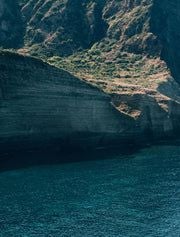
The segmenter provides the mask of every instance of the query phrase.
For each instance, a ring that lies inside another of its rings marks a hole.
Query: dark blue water
[[[4,171],[0,173],[0,237],[59,237],[64,236],[71,237],[91,237],[95,236],[110,237],[116,236],[129,237],[176,237],[180,236],[180,147],[176,146],[157,146],[142,150],[132,155],[106,154],[111,159],[66,164],[46,165],[8,171]]]

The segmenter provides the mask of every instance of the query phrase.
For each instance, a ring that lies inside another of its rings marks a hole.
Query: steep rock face
[[[155,52],[159,46],[155,46],[156,38],[157,37],[150,32],[149,22],[151,15],[151,5],[153,4],[153,0],[146,0],[142,1],[136,0],[125,0],[121,1],[111,0],[92,0],[94,1],[87,0],[83,1],[79,0],[44,1],[40,0],[20,1],[22,5],[22,12],[26,24],[25,45],[29,47],[35,46],[30,51],[34,51],[38,49],[40,53],[48,54],[44,50],[48,50],[49,54],[54,53],[58,55],[69,55],[80,49],[89,48],[95,43],[104,38],[115,40],[114,45],[118,45],[119,50],[125,50],[138,53],[145,51],[149,53],[155,53]]]
[[[179,12],[180,6],[178,1],[170,2],[166,0],[159,1],[157,0],[125,0],[121,1],[111,0],[92,1],[88,0],[84,1],[80,0],[73,1],[69,0],[53,1],[32,0],[18,1],[21,5],[22,13],[26,27],[26,31],[24,41],[24,46],[30,53],[50,55],[54,55],[66,56],[83,49],[90,48],[95,43],[99,42],[101,46],[101,50],[108,47],[108,51],[116,52],[125,52],[146,55],[156,57],[160,56],[165,60],[172,71],[174,77],[179,81],[179,55],[177,50],[179,39]]]
[[[61,68],[65,68],[85,80],[98,86],[111,96],[111,101],[102,93],[102,101],[97,95],[98,91],[89,87],[94,98],[89,99],[81,85],[86,85],[68,74],[41,63],[22,57],[14,59],[3,56],[1,65],[2,77],[1,92],[3,100],[2,115],[1,119],[4,129],[1,127],[1,134],[5,134],[9,131],[14,131],[15,136],[42,139],[43,131],[47,138],[53,138],[71,140],[73,134],[97,134],[98,144],[102,144],[106,137],[116,137],[137,140],[144,137],[159,138],[175,134],[180,131],[179,121],[180,117],[180,88],[171,75],[179,82],[179,33],[179,11],[180,7],[178,1],[159,0],[103,0],[99,1],[65,0],[58,1],[26,0],[19,0],[25,25],[24,48],[19,50],[25,53],[50,56],[54,55],[67,56],[63,58],[59,57],[50,58],[49,62]],[[20,97],[23,104],[15,104],[13,108],[5,101],[7,95],[11,102]],[[18,78],[18,83],[5,83],[3,78],[12,78]],[[24,109],[25,105],[29,105],[31,123],[28,119],[28,112]],[[53,114],[51,107],[55,111],[59,106],[63,108],[63,113],[57,112]],[[17,90],[19,94],[14,94],[10,88],[21,88],[21,93]],[[2,135],[5,140],[14,135]],[[63,88],[61,82],[67,81],[67,85]],[[62,101],[61,96],[66,90],[66,95]],[[20,122],[25,114],[25,123]],[[41,78],[35,84],[34,78]],[[70,85],[76,79],[77,85]],[[70,79],[60,80],[66,76]],[[13,120],[13,116],[21,119]],[[48,85],[45,91],[45,81]],[[62,126],[56,121],[62,121]],[[37,118],[35,111],[39,111]],[[29,104],[32,99],[32,108]],[[35,73],[36,63],[38,69]],[[101,108],[106,108],[104,113]],[[75,98],[71,95],[75,92]],[[23,97],[27,93],[27,99]],[[42,101],[37,94],[41,95]],[[64,114],[68,115],[63,119]],[[79,123],[82,117],[83,122]],[[22,136],[17,132],[21,131]],[[11,65],[8,69],[7,64]]]
[[[0,68],[1,72],[0,77],[0,140],[1,148],[10,149],[10,144],[18,144],[19,147],[31,143],[33,146],[48,141],[52,142],[57,139],[60,148],[62,145],[93,146],[100,146],[113,139],[117,136],[124,141],[131,138],[134,125],[134,121],[129,116],[122,113],[118,113],[116,109],[111,105],[109,97],[102,92],[88,84],[72,76],[71,74],[48,65],[38,60],[21,56],[15,54],[1,53],[0,58]]]
[[[104,1],[98,1],[66,0],[56,1],[32,0],[25,3],[22,8],[22,13],[27,24],[26,31],[25,39],[26,45],[31,46],[33,45],[37,48],[42,52],[49,50],[47,54],[57,53],[60,55],[66,55],[71,54],[76,50],[90,47],[94,43],[102,38],[105,34],[106,24],[102,18],[102,10]]]
[[[112,1],[108,1],[105,9],[104,10],[104,17],[108,23],[109,27],[107,31],[107,37],[115,41],[114,45],[116,46],[116,50],[124,51],[132,53],[141,54],[158,55],[160,48],[157,37],[151,31],[150,27],[151,11],[153,3],[153,0],[136,0],[118,1],[114,0]]]
[[[55,54],[58,55],[68,55],[85,48],[90,48],[93,44],[102,40],[104,46],[108,43],[103,41],[105,38],[110,40],[109,50],[115,49],[120,51],[157,56],[161,55],[172,69],[174,76],[178,76],[180,68],[178,62],[179,57],[177,48],[179,40],[179,12],[180,6],[178,0],[172,1],[164,0],[160,1],[156,0],[124,0],[120,1],[112,0],[99,0],[87,1],[77,0],[46,1],[40,0],[18,0],[25,25],[24,47],[30,48],[31,53],[39,51],[41,53],[49,55]],[[1,8],[1,39],[0,44],[2,45],[6,43],[8,47],[17,46],[19,38],[19,27],[21,19],[18,7],[16,1],[8,0],[9,1],[1,0],[0,4]]]
[[[159,138],[165,138],[173,136],[177,136],[180,130],[180,126],[179,122],[180,116],[180,98],[178,95],[175,99],[169,95],[167,96],[160,93],[156,91],[150,90],[141,90],[138,88],[134,88],[133,92],[129,93],[128,91],[121,92],[112,94],[112,101],[116,107],[119,111],[129,115],[135,120],[136,127],[146,136],[150,139],[155,140]],[[162,86],[161,91],[166,86],[165,90],[171,90],[174,92],[176,91],[166,84]]]
[[[95,43],[104,38],[108,38],[115,41],[113,44],[118,46],[119,50],[129,51],[130,52],[141,53],[143,52],[157,55],[160,49],[157,38],[150,30],[151,8],[155,0],[143,0],[145,1],[133,0],[114,1],[96,0],[92,1],[88,0],[84,1],[80,0],[73,1],[69,0],[53,1],[32,0],[30,1],[25,1],[22,5],[22,13],[27,24],[26,28],[25,45],[30,46],[34,45],[35,48],[45,53],[45,49],[56,54],[63,55],[73,54],[77,49],[90,48]]]
[[[74,59],[68,58],[67,62],[73,60],[81,62],[83,56],[83,65],[82,67],[77,66],[77,71],[74,71],[79,75],[83,71],[83,67],[85,67],[82,77],[91,82],[103,88],[106,93],[110,94],[113,103],[117,110],[126,114],[135,120],[135,126],[141,133],[153,138],[158,137],[166,137],[179,131],[179,87],[171,76],[169,71],[162,59],[166,61],[174,77],[178,81],[179,70],[178,49],[176,52],[179,38],[178,28],[179,16],[178,12],[180,7],[177,1],[170,2],[165,0],[161,1],[151,0],[126,0],[118,1],[114,0],[98,1],[101,5],[101,14],[98,15],[106,25],[104,33],[105,34],[95,40],[96,44],[89,50],[85,56],[80,55],[80,57]],[[107,74],[113,63],[115,65],[111,73],[116,70],[115,74],[112,78],[109,74],[106,77],[106,71],[101,74],[98,79],[96,75],[91,78],[91,70],[94,60],[96,63],[95,70],[101,71],[103,67],[107,68]],[[84,1],[85,7],[84,13],[90,11],[90,2]],[[82,32],[81,28],[83,20],[76,29],[76,23],[71,26],[76,31]],[[68,8],[64,8],[65,12],[73,6],[69,0]],[[24,13],[30,5],[26,4],[23,9]],[[87,60],[89,64],[87,68],[84,66]],[[49,45],[56,48],[58,44]],[[84,23],[83,28],[88,28]],[[66,69],[71,70],[71,65]],[[90,1],[95,4],[97,1]],[[86,38],[89,34],[85,33]],[[78,6],[77,2],[73,4]],[[57,50],[55,54],[59,55]],[[85,47],[91,47],[91,45]]]
[[[0,46],[2,46],[6,48],[17,47],[21,46],[23,41],[23,29],[21,15],[19,6],[17,1],[15,0],[0,0]]]
[[[121,146],[123,144],[138,143],[170,136],[174,135],[180,131],[179,118],[180,120],[180,95],[174,95],[174,88],[167,96],[150,90],[140,92],[138,87],[133,89],[133,93],[129,93],[125,87],[118,93],[110,93],[111,97],[94,87],[86,83],[66,72],[51,66],[39,60],[10,53],[2,52],[0,56],[0,68],[1,72],[0,79],[0,145],[1,151],[5,151],[13,149],[20,149],[28,147],[38,147],[55,143],[59,148],[68,146],[83,147],[91,147],[108,146],[114,144]],[[159,90],[163,92],[165,86],[173,88],[173,85],[161,85]],[[174,85],[178,91],[177,85]]]
[[[70,55],[80,50],[92,47],[94,43],[98,42],[101,46],[100,50],[106,49],[113,54],[119,52],[125,52],[138,54],[142,54],[155,57],[161,56],[166,61],[172,72],[174,77],[179,81],[179,67],[179,32],[179,14],[180,6],[179,1],[157,0],[124,0],[120,1],[114,0],[73,0],[50,1],[36,0],[18,0],[25,25],[24,48],[26,53],[26,49],[30,54],[44,54],[48,56],[56,55],[65,56]],[[4,15],[1,18],[1,45],[6,44],[7,47],[17,47],[20,38],[18,29],[20,20],[19,13],[16,1],[7,1],[1,0],[1,15]],[[4,17],[8,18],[8,22],[3,21]],[[21,40],[23,40],[23,35],[21,34]]]

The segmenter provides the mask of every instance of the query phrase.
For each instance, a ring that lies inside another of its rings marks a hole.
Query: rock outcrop
[[[177,137],[180,130],[180,126],[179,122],[180,118],[180,90],[179,85],[174,82],[174,80],[169,78],[169,81],[164,82],[157,90],[143,89],[139,87],[134,87],[132,92],[132,85],[131,88],[131,93],[129,87],[127,86],[122,87],[122,91],[119,91],[119,93],[114,93],[111,95],[112,101],[117,109],[122,113],[123,112],[134,118],[136,126],[141,133],[143,137],[146,137],[150,140],[154,140],[171,137]],[[165,92],[170,91],[175,94],[174,96],[170,93],[166,95],[162,93]],[[161,93],[156,90],[162,91]],[[175,90],[174,86],[177,86]],[[178,89],[178,93],[174,93],[177,91]]]
[[[73,1],[69,0],[57,1],[29,0],[18,0],[21,5],[21,10],[25,25],[24,48],[31,54],[44,54],[47,56],[57,55],[62,56],[66,56],[87,48],[91,48],[95,42],[101,45],[101,50],[108,49],[108,51],[125,52],[138,54],[142,54],[155,57],[161,56],[167,63],[172,72],[173,76],[179,81],[180,72],[179,57],[179,17],[180,4],[177,0],[173,1],[164,0],[160,1],[156,0],[124,0],[120,1],[112,0],[94,0],[92,1],[88,0],[84,1],[80,0]]]
[[[180,19],[179,15],[180,5],[178,1],[159,0],[124,0],[120,1],[112,0],[65,0],[59,1],[53,0],[19,0],[21,14],[16,1],[6,1],[0,0],[0,46],[18,48],[20,53],[35,55],[60,68],[64,68],[75,75],[75,77],[64,71],[34,59],[13,54],[3,53],[0,57],[0,95],[1,99],[0,106],[0,121],[2,125],[0,129],[0,137],[3,144],[20,140],[35,144],[35,141],[58,140],[61,144],[83,144],[93,144],[93,146],[101,146],[116,140],[119,144],[123,141],[139,142],[143,140],[165,138],[178,134],[180,130],[179,120],[180,116],[180,90],[179,86],[180,78],[180,57],[179,44],[180,34],[179,27]],[[100,88],[100,90],[76,78],[80,78]]]
[[[170,136],[174,136],[180,129],[179,121],[180,117],[180,99],[179,95],[174,95],[175,90],[179,91],[173,81],[168,85],[161,85],[160,91],[167,90],[166,86],[173,90],[166,95],[158,94],[157,91],[141,91],[136,86],[130,94],[128,91],[127,86],[121,87],[121,91],[107,95],[100,90],[64,71],[49,65],[37,59],[3,51],[0,55],[0,68],[1,72],[0,79],[0,144],[1,152],[13,149],[32,148],[56,144],[59,148],[66,147],[77,147],[82,148],[93,147],[110,146],[115,144],[119,146],[130,144],[137,144],[143,142]]]
[[[22,13],[26,23],[25,46],[32,47],[31,50],[39,50],[39,52],[45,54],[50,55],[58,53],[60,55],[68,55],[73,53],[78,50],[90,47],[96,42],[105,36],[106,28],[106,24],[102,17],[102,10],[104,5],[104,1],[93,1],[71,0],[55,1],[34,0],[30,1],[26,1],[22,8]]]
[[[151,18],[151,7],[154,2],[153,0],[137,1],[139,0],[125,0],[121,1],[111,0],[92,0],[94,1],[86,0],[85,1],[79,0],[48,1],[38,0],[26,0],[21,4],[22,8],[22,13],[26,25],[25,42],[25,47],[30,48],[30,51],[34,53],[38,50],[40,54],[52,55],[53,54],[64,56],[72,54],[80,50],[91,47],[95,43],[108,38],[111,43],[111,48],[117,45],[119,50],[121,50],[138,53],[147,52],[151,54],[157,54],[159,51],[159,47],[156,36],[151,32],[149,23]]]
[[[133,131],[134,121],[127,115],[118,112],[110,102],[110,97],[99,90],[84,82],[76,78],[69,73],[51,66],[39,60],[10,53],[4,52],[0,54],[0,125],[0,140],[1,150],[6,149],[10,150],[11,146],[20,147],[31,144],[33,147],[42,145],[47,142],[52,144],[56,141],[59,147],[63,146],[91,147],[102,146],[111,141],[117,136],[123,141],[131,139],[130,133]]]
[[[0,0],[0,45],[7,47],[16,47],[21,46],[22,41],[24,41],[24,47],[29,53],[44,54],[50,56],[54,54],[56,55],[65,56],[86,48],[91,48],[93,44],[98,42],[105,47],[108,43],[109,51],[117,50],[138,54],[142,54],[154,56],[160,56],[165,60],[172,71],[174,77],[179,79],[179,50],[177,50],[179,46],[179,13],[180,5],[177,0],[172,1],[164,0],[160,1],[156,0],[124,0],[120,1],[112,0],[84,0],[86,1],[78,0],[73,1],[69,0],[53,1],[45,0],[20,0],[16,1],[8,0]],[[22,32],[24,26],[24,36]],[[24,23],[22,25],[22,17]],[[21,13],[18,9],[21,8]],[[19,8],[17,2],[19,3]]]

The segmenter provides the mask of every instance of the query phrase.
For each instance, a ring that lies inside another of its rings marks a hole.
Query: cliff
[[[87,142],[91,136],[94,145],[102,145],[119,140],[119,144],[123,141],[139,142],[173,136],[179,133],[180,105],[179,70],[179,14],[180,6],[178,1],[159,0],[124,0],[120,1],[112,0],[73,0],[50,1],[34,0],[19,0],[19,8],[16,2],[2,1],[4,13],[9,14],[12,8],[16,10],[10,16],[9,21],[14,22],[14,18],[19,22],[23,21],[23,24],[15,24],[20,29],[16,40],[12,40],[18,29],[9,23],[9,32],[0,44],[4,46],[4,42],[11,42],[8,47],[18,48],[18,52],[24,55],[31,55],[44,59],[48,64],[28,57],[8,54],[1,55],[1,91],[9,96],[11,102],[14,106],[11,112],[11,105],[7,104],[6,110],[1,110],[4,125],[1,129],[1,134],[9,134],[8,136],[2,135],[6,140],[15,135],[19,136],[17,124],[22,132],[20,137],[32,140],[50,139],[60,139],[62,144],[72,143],[76,140],[83,141],[88,134]],[[22,94],[12,94],[17,91],[19,93],[19,89],[11,90],[14,88],[21,88]],[[15,83],[11,84],[10,78],[16,78]],[[26,119],[23,126],[22,118],[25,114]],[[17,99],[20,95],[20,111]],[[13,116],[21,119],[12,121]],[[62,120],[62,127],[56,122]],[[61,69],[71,72],[70,75]],[[7,84],[4,83],[4,78],[7,78]],[[45,81],[48,85],[45,91]],[[38,93],[40,93],[42,100],[38,97]],[[22,41],[21,46],[16,44]],[[38,120],[34,118],[37,113]],[[82,139],[77,133],[83,135]],[[89,93],[94,95],[89,98]],[[63,87],[61,83],[67,83]],[[57,113],[52,112],[51,107]],[[57,108],[63,108],[62,112]],[[31,120],[28,120],[29,112]],[[5,93],[3,88],[7,89]],[[82,117],[82,123],[79,122]]]
[[[158,139],[164,137],[174,136],[180,129],[179,121],[180,117],[180,108],[179,95],[173,93],[179,91],[173,80],[165,85],[162,84],[160,90],[170,91],[168,95],[164,95],[152,90],[143,91],[135,86],[130,94],[127,85],[122,86],[118,93],[105,93],[93,86],[75,77],[67,72],[47,64],[37,59],[8,52],[3,51],[0,55],[0,99],[0,144],[1,152],[13,149],[34,148],[43,147],[47,145],[55,145],[59,148],[70,147],[80,148],[110,146],[113,145],[123,146],[127,144],[139,144],[143,142]],[[171,87],[171,91],[167,89]]]
[[[20,147],[29,146],[37,147],[48,143],[52,144],[56,142],[59,147],[65,146],[90,147],[101,146],[105,145],[108,141],[112,141],[117,136],[126,140],[131,138],[130,134],[134,125],[132,120],[129,116],[122,113],[118,113],[110,102],[110,98],[106,94],[66,72],[51,66],[39,60],[3,51],[0,55],[0,68],[1,72],[0,77],[0,142],[1,148],[10,151],[12,147],[16,148]]]

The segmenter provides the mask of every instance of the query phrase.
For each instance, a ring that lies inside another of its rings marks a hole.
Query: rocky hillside
[[[83,1],[77,0],[71,1],[67,0],[55,1],[49,1],[39,0],[37,1],[25,1],[25,3],[21,5],[22,7],[22,14],[26,23],[25,46],[32,47],[31,50],[35,50],[37,49],[42,53],[49,55],[56,53],[59,55],[67,55],[71,54],[79,49],[88,48],[105,36],[107,26],[105,22],[102,17],[102,12],[104,5],[104,1]]]
[[[9,14],[9,33],[4,34],[4,41],[0,41],[1,46],[18,48],[18,52],[24,55],[32,55],[42,59],[55,67],[32,60],[29,67],[26,62],[27,58],[20,57],[20,66],[14,59],[15,69],[8,68],[9,72],[17,72],[16,78],[20,78],[21,83],[30,76],[25,74],[30,72],[32,83],[35,83],[35,78],[40,78],[39,86],[44,88],[43,80],[48,83],[48,93],[52,94],[53,83],[57,84],[60,91],[53,91],[59,106],[65,109],[69,118],[74,115],[73,120],[77,121],[78,114],[87,113],[88,117],[95,118],[100,130],[102,125],[105,133],[105,127],[112,128],[113,134],[119,134],[135,141],[137,137],[147,137],[153,139],[174,135],[180,131],[179,121],[180,117],[180,93],[179,82],[180,68],[179,41],[180,37],[179,24],[180,5],[177,1],[159,0],[72,0],[20,0],[16,2],[0,0],[3,16],[1,20],[1,31],[3,31],[3,19],[7,19],[5,15]],[[86,111],[89,101],[86,97],[86,92],[81,89],[82,101],[77,103],[75,98],[69,103],[71,92],[79,90],[82,84],[88,86],[81,81],[74,87],[70,86],[73,75],[69,76],[68,85],[64,90],[69,93],[62,105],[57,97],[65,94],[59,83],[63,82],[65,73],[56,68],[65,69],[83,80],[99,88],[104,92],[103,96],[107,95],[114,110],[117,117],[107,112],[105,116],[108,120],[98,113],[103,108],[110,105],[101,105],[95,95],[93,105]],[[52,106],[53,100],[49,96],[47,102],[38,104],[38,110],[43,111],[46,103]],[[93,123],[84,115],[84,120],[88,121],[81,132],[88,131],[88,124],[93,126],[89,129],[94,132]],[[12,55],[6,60],[2,59],[1,71],[5,69]],[[34,122],[35,129],[26,130],[25,135],[29,131],[37,131],[40,124]],[[36,89],[28,93],[28,96],[32,93],[34,98],[39,98]],[[18,23],[22,20],[24,24],[16,24],[16,28],[11,26],[15,22],[11,18],[16,19]],[[50,123],[47,127],[51,132],[50,127],[59,126],[55,121],[54,125]],[[44,89],[39,91],[44,99]],[[25,90],[32,87],[30,81]],[[75,131],[80,131],[76,123]],[[41,63],[45,69],[39,69]],[[29,103],[30,96],[24,103]],[[68,114],[71,109],[73,114]],[[60,114],[55,115],[60,119]],[[24,101],[22,93],[21,100]],[[37,67],[37,72],[33,70]],[[8,75],[7,68],[5,72]],[[68,124],[69,128],[73,126]],[[4,125],[7,131],[9,129]]]
[[[114,0],[59,0],[25,0],[9,1],[0,0],[0,20],[1,24],[0,45],[8,48],[13,47],[21,46],[23,41],[23,48],[20,52],[38,55],[55,56],[63,56],[72,55],[84,49],[90,49],[89,53],[93,58],[93,54],[98,50],[104,53],[109,61],[113,61],[114,59],[121,60],[121,52],[131,53],[137,55],[146,55],[150,57],[160,57],[165,60],[175,79],[179,80],[179,52],[178,48],[179,36],[179,12],[180,6],[178,1],[159,0],[124,0],[120,1]],[[21,33],[24,29],[24,34]]]
[[[52,0],[18,0],[14,1],[10,0],[0,0],[0,9],[1,33],[2,39],[6,34],[6,42],[15,36],[16,40],[6,47],[17,46],[17,39],[21,42],[23,35],[19,31],[18,26],[22,28],[21,19],[23,17],[25,36],[24,34],[24,47],[31,48],[31,53],[37,49],[41,52],[48,54],[68,55],[85,48],[91,48],[94,43],[100,42],[102,47],[108,46],[110,51],[115,47],[120,50],[129,52],[154,55],[162,54],[168,61],[168,55],[173,52],[173,47],[172,42],[177,42],[178,38],[179,8],[180,7],[178,1],[169,2],[168,0],[156,1],[158,0],[124,0],[120,1],[114,0],[73,0]],[[1,39],[1,45],[5,42]]]
[[[85,60],[85,66],[87,66],[86,61],[92,65],[95,60],[95,62],[102,61],[104,62],[102,71],[107,74],[106,69],[104,72],[104,67],[117,74],[124,67],[129,68],[128,61],[139,61],[136,59],[143,56],[159,58],[160,57],[167,63],[175,79],[179,81],[179,55],[177,50],[179,38],[179,11],[180,7],[178,1],[170,2],[166,0],[159,1],[155,0],[124,0],[120,1],[114,0],[73,0],[50,1],[48,0],[19,0],[19,2],[24,23],[24,45],[20,52],[43,56],[65,56],[78,54],[84,50],[86,51]],[[68,59],[72,62],[74,67],[75,62],[82,55],[78,55],[74,58]],[[124,62],[113,69],[109,62],[115,63],[120,62]],[[124,60],[123,53],[129,54]],[[142,60],[139,60],[140,64],[144,64]],[[66,69],[71,71],[71,67]],[[159,63],[160,69],[162,63]],[[90,71],[89,74],[94,74]]]
[[[173,49],[172,41],[177,42],[178,35],[179,11],[179,5],[178,1],[170,2],[166,0],[159,1],[155,0],[124,0],[120,1],[114,0],[73,0],[50,1],[34,0],[19,0],[22,14],[25,24],[25,32],[24,45],[31,48],[31,52],[38,50],[42,53],[50,55],[55,54],[62,56],[72,54],[78,50],[92,47],[94,43],[99,42],[104,49],[110,51],[114,50],[122,51],[139,54],[146,54],[156,56],[161,54],[168,61],[168,57],[169,53],[173,53]]]
[[[157,55],[159,52],[159,47],[157,37],[151,32],[150,25],[150,19],[153,18],[152,8],[153,0],[138,1],[136,0],[125,0],[121,1],[113,0],[114,1],[104,0],[73,0],[50,1],[36,0],[27,0],[21,3],[22,14],[26,23],[25,46],[32,47],[30,51],[37,50],[42,53],[49,54],[68,55],[85,48],[90,48],[93,44],[102,40],[102,44],[105,46],[109,45],[109,50],[116,46],[120,50],[131,52],[140,53],[144,52]]]

